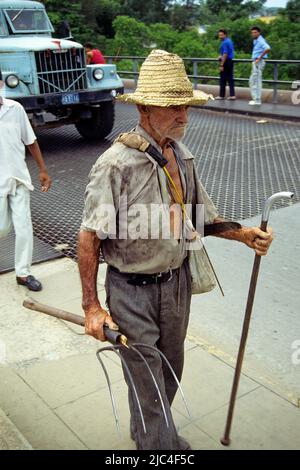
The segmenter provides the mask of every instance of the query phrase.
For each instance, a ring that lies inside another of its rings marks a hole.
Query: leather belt
[[[110,265],[109,264],[109,269],[112,271],[130,278],[126,280],[128,284],[136,286],[143,286],[155,284],[161,284],[170,281],[179,269],[179,268],[175,269],[164,272],[152,274],[126,273],[121,272],[116,268]]]

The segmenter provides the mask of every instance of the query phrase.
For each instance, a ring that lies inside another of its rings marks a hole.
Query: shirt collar
[[[139,123],[134,130],[134,132],[135,132],[143,137],[161,153],[162,153],[162,149],[158,144],[146,131]],[[185,160],[192,159],[194,158],[190,153],[189,151],[185,151],[183,150],[183,146],[182,142],[170,141],[170,143],[181,158]]]
[[[2,98],[2,105],[0,101],[0,118],[12,107],[14,106],[14,102],[3,97]]]
[[[159,151],[162,152],[162,150],[160,146],[158,144],[146,131],[139,123],[134,130],[135,132],[143,137],[153,146]]]

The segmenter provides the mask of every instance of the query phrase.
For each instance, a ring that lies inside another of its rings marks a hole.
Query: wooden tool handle
[[[28,309],[49,315],[50,316],[70,322],[85,327],[85,321],[84,317],[53,307],[39,303],[39,302],[31,298],[27,298],[23,303],[23,306]]]
[[[42,304],[35,300],[31,298],[24,299],[23,306],[26,308],[35,311],[46,314],[53,317],[73,323],[85,327],[85,318],[83,317],[57,308]],[[104,333],[107,340],[113,344],[117,344],[121,342],[122,338],[125,339],[121,332],[114,330],[110,329],[108,326],[104,326]]]

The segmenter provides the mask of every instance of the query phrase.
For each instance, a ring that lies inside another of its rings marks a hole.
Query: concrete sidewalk
[[[240,87],[236,87],[236,101],[222,100],[209,101],[203,108],[207,110],[228,113],[250,116],[261,120],[266,119],[271,119],[287,121],[298,123],[300,122],[300,103],[298,103],[298,93],[294,99],[295,103],[293,103],[292,94],[285,95],[289,92],[282,90],[278,90],[278,103],[272,103],[273,90],[263,88],[262,104],[258,106],[252,106],[247,103],[252,99],[248,88]],[[214,85],[200,84],[197,88],[207,93],[211,94],[215,97],[219,95],[219,86]],[[136,87],[134,80],[126,79],[122,81],[124,82],[126,94],[134,91]]]
[[[134,445],[129,436],[129,418],[126,387],[123,382],[121,368],[116,357],[107,355],[106,363],[110,371],[120,417],[122,436],[118,435],[115,428],[112,410],[104,377],[95,355],[100,343],[83,335],[82,329],[22,308],[22,303],[27,294],[25,288],[16,285],[14,273],[0,275],[0,362],[0,407],[34,449],[134,449]],[[187,416],[179,396],[175,400],[173,411],[180,434],[190,442],[193,449],[223,449],[219,442],[224,427],[234,369],[233,364],[220,354],[216,354],[216,345],[203,342],[192,321],[186,348],[185,371],[182,384],[190,407],[192,419]],[[241,380],[233,427],[231,449],[300,449],[300,410],[283,394],[271,389],[254,370],[248,371],[246,358],[244,373]],[[61,259],[33,267],[33,273],[43,281],[44,291],[31,296],[41,302],[80,314],[81,293],[77,265],[69,259]],[[105,267],[101,265],[98,282],[100,297],[103,303],[105,299],[104,287]],[[192,318],[198,314],[201,296],[193,303]],[[7,439],[6,431],[0,420],[0,442]],[[215,300],[212,296],[211,310]],[[208,296],[203,304],[209,303]],[[229,243],[219,239],[219,243]]]
[[[246,115],[260,119],[274,119],[286,121],[300,122],[300,104],[296,105],[290,104],[283,104],[263,103],[258,106],[250,106],[246,100],[238,99],[235,101],[222,100],[209,101],[204,107],[204,109],[221,112],[229,113]]]
[[[0,408],[0,450],[30,450],[33,449],[9,418],[5,414]]]

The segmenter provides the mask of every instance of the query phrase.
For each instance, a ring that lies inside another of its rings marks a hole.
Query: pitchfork
[[[107,383],[112,404],[117,430],[120,431],[119,420],[111,382],[108,371],[102,359],[101,355],[105,352],[112,352],[118,356],[128,377],[130,385],[136,401],[145,435],[147,432],[144,416],[135,382],[125,359],[121,353],[124,348],[132,351],[137,354],[144,364],[147,371],[150,377],[153,382],[159,398],[166,425],[169,429],[169,422],[165,406],[161,392],[152,370],[140,349],[146,349],[157,352],[170,371],[178,387],[184,404],[189,416],[191,417],[182,388],[176,374],[167,358],[160,350],[153,346],[143,343],[130,343],[126,337],[119,331],[109,329],[108,326],[104,326],[104,331],[106,339],[111,343],[111,346],[101,347],[96,354],[97,358],[103,370]],[[23,306],[31,310],[41,312],[56,318],[70,322],[85,327],[85,319],[81,316],[46,305],[41,304],[33,299],[29,298],[23,302]]]

